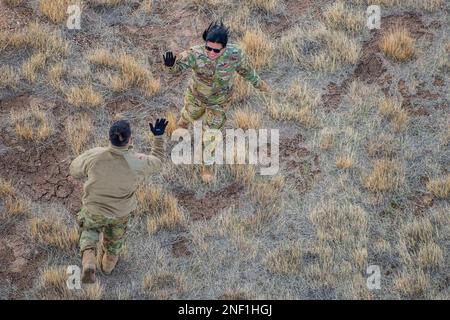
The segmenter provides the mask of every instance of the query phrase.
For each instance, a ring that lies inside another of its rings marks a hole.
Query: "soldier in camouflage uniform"
[[[218,24],[211,24],[203,33],[204,45],[197,45],[181,53],[179,59],[169,51],[163,56],[165,65],[172,74],[179,74],[188,69],[192,69],[192,77],[184,94],[184,105],[178,123],[178,127],[187,128],[188,124],[204,116],[203,129],[222,129],[226,120],[226,113],[232,98],[234,79],[236,72],[255,87],[264,92],[270,91],[267,83],[262,80],[250,64],[242,48],[235,44],[227,44],[229,31],[222,23]],[[208,164],[212,159],[203,159],[202,177],[205,182],[210,182],[213,178],[212,166]],[[210,143],[215,142],[204,141],[204,148]]]
[[[84,193],[82,199],[83,206],[78,214],[78,221],[81,230],[80,239],[80,249],[82,256],[82,283],[95,283],[97,245],[101,233],[103,233],[101,268],[104,273],[110,274],[116,265],[122,248],[125,234],[130,213],[136,209],[136,200],[135,193],[138,183],[142,178],[160,170],[162,163],[164,143],[162,136],[168,123],[165,119],[157,119],[155,126],[150,123],[150,128],[155,137],[151,156],[134,152],[131,143],[131,131],[129,122],[122,120],[115,123],[110,127],[109,137],[111,143],[109,147],[99,147],[88,150],[73,160],[70,166],[70,174],[75,178],[82,178],[87,177],[84,187]]]

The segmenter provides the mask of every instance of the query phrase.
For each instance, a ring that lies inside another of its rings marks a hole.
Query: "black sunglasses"
[[[220,53],[220,52],[223,48],[222,49],[218,49],[212,48],[206,45],[205,44],[205,49],[208,51],[214,51],[216,53]]]

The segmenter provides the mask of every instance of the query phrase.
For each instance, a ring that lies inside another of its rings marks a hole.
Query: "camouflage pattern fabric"
[[[103,234],[103,250],[106,251],[112,255],[119,255],[122,249],[123,243],[129,217],[110,218],[100,214],[93,214],[89,212],[83,207],[79,212],[77,218],[81,230],[79,244],[80,242],[80,249],[81,253],[87,249],[93,249],[96,251],[101,231]]]
[[[169,68],[170,72],[177,74],[182,72],[188,69],[192,69],[192,77],[184,94],[184,106],[181,112],[182,119],[191,123],[204,117],[203,128],[205,130],[209,128],[221,130],[225,123],[226,119],[226,113],[232,97],[234,78],[236,72],[246,80],[253,84],[257,89],[261,82],[260,77],[249,63],[248,59],[242,49],[235,44],[228,44],[223,54],[214,60],[209,59],[204,50],[204,45],[193,46],[190,50],[182,52],[180,56],[173,67]],[[214,161],[213,157],[209,159],[204,159],[204,163],[208,165]],[[204,141],[204,147],[215,142],[213,141]]]

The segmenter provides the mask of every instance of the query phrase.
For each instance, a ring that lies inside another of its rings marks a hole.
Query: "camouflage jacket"
[[[249,64],[248,59],[242,48],[235,44],[228,44],[223,54],[214,60],[209,59],[205,52],[204,45],[197,45],[181,53],[177,58],[175,66],[168,68],[171,73],[178,74],[190,68],[192,69],[192,77],[189,83],[188,89],[192,95],[203,103],[212,105],[225,103],[230,99],[233,87],[235,71],[255,87],[259,86],[261,79],[252,66]]]
[[[152,151],[150,155],[141,154],[134,151],[132,145],[125,147],[118,147],[110,145],[109,147],[99,147],[88,150],[73,160],[70,166],[70,174],[75,178],[81,178],[88,177],[84,185],[84,193],[82,199],[83,206],[90,212],[94,214],[100,214],[111,218],[124,217],[136,209],[137,204],[135,194],[139,181],[145,177],[160,170],[162,165],[164,142],[163,137],[157,136]]]

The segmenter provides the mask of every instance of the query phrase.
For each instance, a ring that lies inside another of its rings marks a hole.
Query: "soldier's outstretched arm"
[[[160,170],[162,166],[162,162],[164,155],[164,140],[163,136],[168,122],[166,119],[162,118],[163,119],[157,119],[154,126],[151,122],[149,125],[150,129],[154,136],[154,143],[151,154],[147,156],[147,167],[146,174],[151,174],[156,172]]]
[[[86,151],[74,159],[71,163],[69,168],[70,174],[73,177],[79,179],[86,177],[89,169],[89,165],[92,159],[91,155],[95,152],[95,149],[91,149]]]
[[[175,74],[179,74],[188,69],[193,67],[195,64],[195,57],[191,50],[186,50],[179,54],[179,57],[173,55],[171,51],[166,52],[163,56],[164,64],[170,73]]]
[[[240,62],[236,70],[244,79],[250,82],[253,86],[261,91],[266,92],[268,92],[270,89],[266,82],[262,80],[261,79],[254,68],[250,64],[246,55],[240,47],[239,50],[240,58],[239,60]]]

